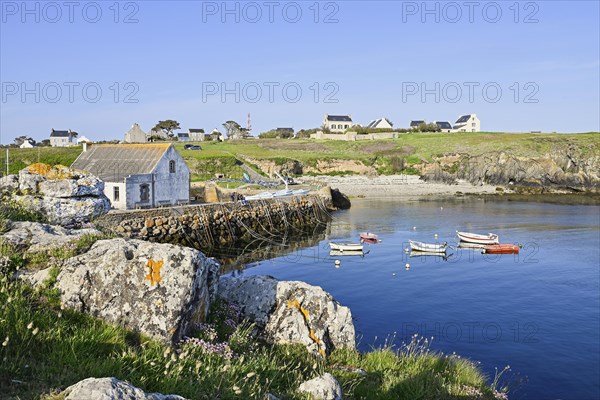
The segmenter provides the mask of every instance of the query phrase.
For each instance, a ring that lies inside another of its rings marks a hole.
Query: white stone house
[[[189,128],[188,130],[189,140],[193,142],[203,141],[207,140],[205,130],[201,128]]]
[[[380,118],[370,122],[367,126],[368,129],[393,129],[393,124],[389,119],[385,118]]]
[[[463,115],[458,118],[453,127],[453,132],[480,132],[481,128],[480,124],[480,120],[477,118],[476,114],[469,114],[467,115]]]
[[[449,133],[453,131],[453,128],[449,121],[434,121],[433,123],[437,125],[441,132]]]
[[[26,140],[24,140],[22,144],[19,146],[21,149],[28,148],[33,148],[34,146],[30,140],[28,139]]]
[[[50,136],[50,143],[52,147],[66,147],[74,145],[73,139],[78,135],[70,130],[56,130],[52,129]]]
[[[426,123],[426,121],[424,120],[412,120],[410,123],[410,128],[412,129],[416,129],[421,125]]]
[[[113,208],[120,209],[150,208],[155,207],[189,203],[190,195],[190,171],[185,162],[171,143],[161,143],[159,144],[125,144],[95,145],[87,146],[71,166],[73,168],[94,174],[105,182],[105,188],[104,192],[111,202]]]
[[[125,133],[124,142],[127,143],[145,143],[148,141],[146,133],[142,130],[138,123],[134,123],[128,132]]]
[[[353,125],[352,120],[350,115],[333,115],[325,114],[323,122],[323,126],[329,130],[334,133],[342,133],[348,129]]]

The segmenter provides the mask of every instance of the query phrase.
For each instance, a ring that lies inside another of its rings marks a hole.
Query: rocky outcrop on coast
[[[107,213],[111,207],[110,202],[104,194],[104,182],[92,175],[66,167],[58,165],[53,167],[49,165],[40,163],[31,165],[20,171],[18,175],[10,175],[0,180],[0,194],[8,198],[27,211],[40,215],[51,224],[59,225],[67,227],[76,227],[84,225],[93,219]]]
[[[65,260],[55,286],[60,292],[61,302],[65,306],[144,334],[167,343],[174,343],[180,340],[194,322],[203,322],[210,305],[215,298],[218,285],[219,266],[215,261],[206,257],[199,251],[189,248],[165,244],[150,243],[137,240],[114,239],[97,241],[87,253]]]
[[[355,348],[355,332],[350,309],[341,305],[328,293],[321,288],[298,281],[279,281],[269,276],[254,276],[245,278],[224,277],[220,279],[218,296],[228,302],[238,304],[244,317],[256,323],[262,330],[265,338],[274,343],[301,343],[311,352],[325,356],[338,347]]]
[[[101,235],[101,232],[94,228],[74,229],[70,229],[59,226],[28,221],[20,222],[9,222],[8,231],[0,236],[1,240],[22,249],[28,254],[51,251],[51,250],[62,248],[86,235]]]
[[[65,400],[187,400],[179,395],[165,395],[158,393],[147,393],[129,383],[113,377],[108,378],[88,378],[70,386],[61,393]]]
[[[342,400],[343,397],[342,393],[342,389],[338,381],[330,373],[326,373],[322,375],[302,383],[299,387],[298,391],[309,395],[316,400]]]
[[[475,185],[485,184],[507,186],[514,188],[516,192],[531,193],[541,193],[558,191],[600,193],[600,157],[587,154],[580,149],[566,148],[558,148],[542,157],[533,158],[516,156],[506,152],[493,152],[475,156],[460,154],[452,154],[438,157],[431,163],[421,165],[422,178],[429,181],[452,183],[459,179],[467,181]]]

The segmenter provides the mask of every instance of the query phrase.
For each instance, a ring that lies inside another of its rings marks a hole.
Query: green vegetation
[[[175,142],[175,146],[188,163],[192,171],[194,182],[214,178],[216,173],[222,173],[226,178],[241,179],[244,175],[239,163],[246,157],[262,160],[274,160],[279,166],[287,160],[297,160],[309,166],[316,166],[318,161],[345,160],[355,160],[375,167],[380,174],[398,173],[400,165],[404,165],[400,172],[407,173],[416,171],[413,166],[424,161],[431,161],[438,156],[455,153],[468,154],[474,156],[489,152],[506,151],[516,156],[533,157],[542,157],[558,149],[563,149],[570,146],[579,149],[582,155],[600,155],[600,136],[599,132],[576,134],[522,134],[481,132],[477,133],[427,133],[414,132],[399,135],[398,139],[356,141],[352,142],[342,141],[300,139],[288,140],[266,139],[203,142],[201,151],[183,150],[184,144]],[[10,173],[16,173],[26,166],[39,161],[43,163],[70,165],[81,152],[81,147],[66,148],[10,149]],[[4,154],[0,154],[0,162],[5,163]]]
[[[414,399],[418,398],[455,399],[483,399],[506,398],[491,387],[472,362],[458,357],[436,354],[429,349],[427,341],[415,339],[398,353],[389,346],[364,354],[345,349],[334,351],[327,360],[308,354],[304,346],[271,346],[252,337],[253,326],[240,320],[236,306],[218,303],[212,308],[209,318],[213,323],[198,325],[197,334],[172,348],[116,326],[112,326],[75,311],[61,309],[54,300],[57,294],[50,291],[51,281],[37,292],[1,274],[0,279],[0,359],[0,392],[9,398],[61,399],[59,392],[67,386],[91,376],[98,377],[116,376],[148,391],[178,394],[191,399],[214,398],[263,398],[268,393],[292,399],[306,398],[294,392],[301,382],[326,372],[332,373],[342,384],[346,399]],[[56,280],[56,269],[49,281]]]

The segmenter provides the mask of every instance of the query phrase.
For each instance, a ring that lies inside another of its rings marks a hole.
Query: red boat
[[[519,254],[520,246],[511,244],[498,244],[494,245],[489,245],[485,246],[482,252],[488,254]]]
[[[376,234],[369,232],[361,232],[359,235],[361,239],[368,240],[378,240],[378,236]]]

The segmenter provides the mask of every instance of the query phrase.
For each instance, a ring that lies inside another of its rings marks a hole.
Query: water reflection
[[[304,249],[314,247],[324,240],[330,235],[331,223],[327,223],[315,227],[313,231],[309,233],[289,232],[283,236],[261,239],[257,239],[244,246],[214,247],[203,249],[202,250],[207,256],[216,258],[221,264],[221,273],[233,272],[234,275],[245,268],[249,264],[284,256],[290,259],[300,252]]]

